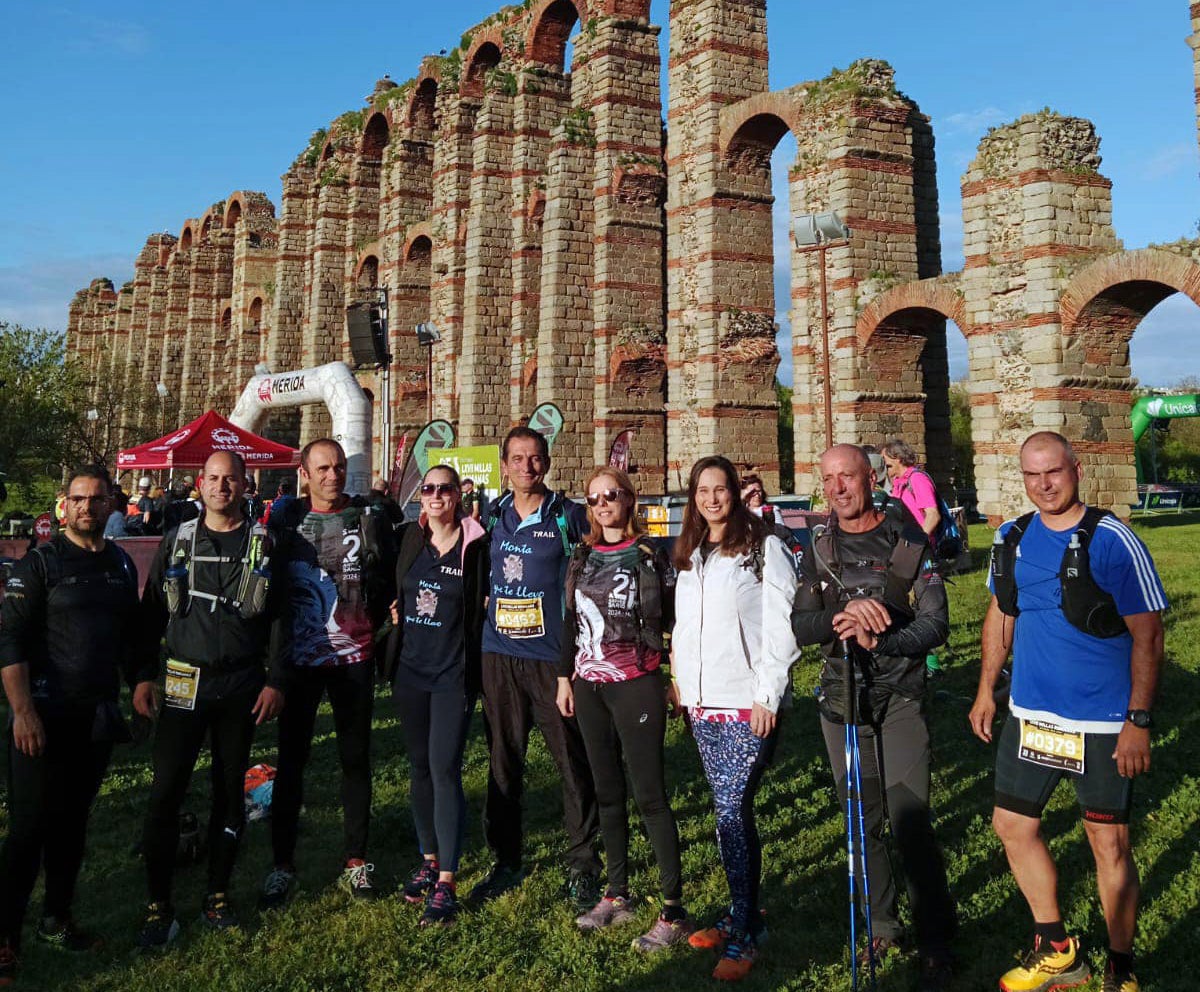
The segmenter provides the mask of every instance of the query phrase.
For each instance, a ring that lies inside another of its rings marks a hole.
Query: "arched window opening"
[[[388,143],[390,134],[388,125],[385,115],[381,113],[376,113],[371,116],[364,130],[361,152],[364,157],[374,159],[380,159]]]
[[[240,201],[234,200],[231,204],[226,214],[224,226],[229,229],[234,229],[242,216],[242,207]]]
[[[437,81],[432,78],[425,78],[418,86],[414,94],[409,117],[410,126],[415,130],[429,132],[433,131],[435,127],[435,112],[438,89]]]
[[[246,328],[246,332],[252,334],[258,334],[261,330],[263,302],[262,297],[256,297],[251,304],[248,313],[248,320]]]
[[[463,78],[462,92],[466,95],[478,98],[483,97],[487,73],[499,65],[502,55],[498,46],[492,42],[486,42],[479,46]]]
[[[378,286],[378,279],[379,261],[376,255],[368,255],[360,265],[356,286],[360,289],[370,289]]]
[[[573,54],[570,38],[574,27],[580,19],[576,5],[570,0],[556,0],[544,9],[533,32],[529,55],[532,61],[570,72]]]
[[[422,266],[430,265],[432,253],[432,244],[429,237],[422,235],[414,239],[408,250],[406,258],[406,264]]]
[[[221,321],[221,333],[223,341],[227,341],[231,338],[232,322],[232,311],[230,307],[225,307],[222,312]]]

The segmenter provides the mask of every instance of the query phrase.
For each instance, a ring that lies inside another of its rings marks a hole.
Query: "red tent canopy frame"
[[[201,467],[213,451],[231,451],[242,455],[248,469],[267,468],[292,468],[299,464],[299,450],[266,439],[233,424],[212,410],[175,431],[158,439],[120,452],[117,461],[117,469],[160,469],[180,467]]]

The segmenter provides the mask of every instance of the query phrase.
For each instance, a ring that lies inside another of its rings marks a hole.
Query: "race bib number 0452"
[[[1077,774],[1084,774],[1084,755],[1085,733],[1064,730],[1051,724],[1021,719],[1019,757],[1034,764],[1060,769]]]
[[[545,634],[544,618],[541,598],[511,598],[497,597],[496,602],[495,624],[497,632],[510,638],[517,639],[541,637]]]

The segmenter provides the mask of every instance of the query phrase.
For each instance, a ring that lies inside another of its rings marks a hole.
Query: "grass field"
[[[616,933],[585,937],[576,931],[562,889],[560,805],[555,770],[537,734],[531,747],[526,799],[530,876],[519,890],[480,910],[466,912],[448,932],[425,932],[416,927],[417,912],[391,894],[417,860],[407,807],[407,769],[399,728],[383,693],[377,705],[372,856],[388,899],[356,906],[334,886],[342,835],[331,719],[323,712],[314,749],[300,849],[301,892],[287,910],[260,917],[253,905],[269,861],[268,827],[249,826],[234,890],[244,926],[234,937],[207,933],[196,923],[204,879],[202,866],[183,869],[177,877],[176,904],[186,927],[178,944],[160,958],[135,959],[132,942],[145,901],[142,863],[132,855],[149,786],[148,748],[120,749],[94,813],[76,912],[81,921],[105,934],[108,946],[94,957],[66,957],[38,947],[29,931],[20,987],[43,990],[295,990],[496,989],[644,990],[711,986],[712,956],[681,948],[649,960],[628,949],[630,939],[653,922],[656,881],[649,846],[635,821],[632,884],[643,899],[638,923]],[[1167,617],[1167,662],[1156,718],[1152,772],[1135,787],[1135,843],[1144,889],[1137,966],[1144,990],[1194,989],[1200,981],[1200,612],[1195,571],[1200,558],[1200,521],[1175,515],[1137,525],[1158,563],[1173,607]],[[759,822],[765,845],[764,899],[771,937],[745,989],[848,989],[846,875],[842,824],[810,694],[818,666],[808,654],[795,673],[797,706],[785,716],[780,750],[759,797]],[[965,721],[978,670],[978,636],[987,595],[978,571],[957,578],[951,591],[952,631],[944,674],[931,685],[936,817],[961,918],[959,989],[989,990],[1031,936],[1028,915],[990,828],[992,751],[970,735]],[[686,904],[703,921],[722,910],[726,896],[708,794],[693,744],[677,722],[668,736],[668,770],[682,837]],[[1082,934],[1096,969],[1103,965],[1104,931],[1091,865],[1071,790],[1062,787],[1044,819],[1059,869],[1064,914],[1069,930]],[[461,881],[464,892],[489,865],[479,819],[485,787],[486,755],[478,725],[468,747],[466,784],[473,817]],[[880,974],[880,990],[907,990],[916,979],[913,962],[894,958]],[[198,773],[189,806],[204,819],[207,776]],[[265,731],[257,742],[254,759],[273,761],[275,733]],[[981,562],[991,532],[975,526],[971,535]]]

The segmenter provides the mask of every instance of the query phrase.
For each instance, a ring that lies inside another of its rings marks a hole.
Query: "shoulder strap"
[[[573,540],[570,534],[566,511],[567,498],[561,493],[555,492],[552,497],[550,508],[555,511],[555,520],[560,536],[565,556],[570,557],[576,544],[580,543],[577,539]]]
[[[42,565],[43,579],[47,592],[61,582],[62,576],[62,568],[58,550],[53,541],[34,547],[31,552]]]
[[[884,602],[901,611],[911,611],[909,598],[912,587],[920,573],[929,551],[929,545],[923,530],[905,525],[897,529],[885,576]]]
[[[485,527],[490,536],[494,529],[504,508],[512,502],[513,496],[511,490],[507,490],[502,493],[489,505]]]
[[[1089,544],[1100,521],[1106,517],[1113,516],[1112,511],[1091,506],[1087,506],[1083,517],[1077,526],[1076,531],[1083,534],[1085,545]]]

